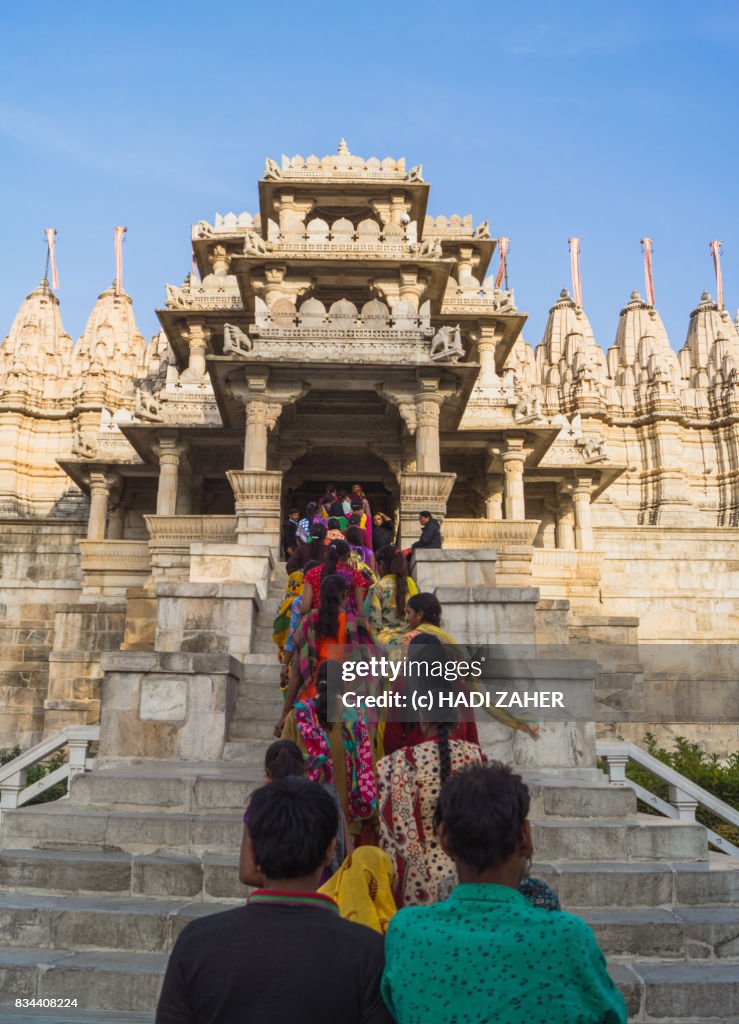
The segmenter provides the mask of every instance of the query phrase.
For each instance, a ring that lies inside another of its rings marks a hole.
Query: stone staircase
[[[224,762],[143,761],[106,765],[74,780],[69,800],[5,813],[0,831],[0,1018],[11,1022],[15,998],[78,998],[74,1015],[54,1014],[50,1021],[151,1021],[169,949],[188,920],[240,903],[246,894],[236,870],[244,806],[252,789],[262,782],[262,757],[280,708],[271,626],[282,584],[276,581],[259,615],[254,653],[247,657]],[[595,770],[566,780],[535,772],[524,773],[531,790],[537,875],[558,891],[564,906],[592,924],[635,1021],[739,1023],[739,864],[722,855],[709,855],[702,827],[637,814],[632,791],[609,786]]]

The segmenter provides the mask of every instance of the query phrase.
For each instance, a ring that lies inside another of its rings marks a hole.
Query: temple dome
[[[136,324],[131,297],[124,292],[117,295],[112,285],[100,294],[88,320],[86,327],[74,350],[74,372],[77,377],[93,372],[131,378],[141,376],[145,358],[146,343]]]
[[[72,338],[64,331],[61,318],[59,299],[52,293],[47,280],[43,279],[37,287],[30,292],[22,304],[0,349],[0,374],[4,376],[12,372],[36,375],[40,378],[60,378],[69,376],[73,346]]]
[[[680,353],[680,361],[684,371],[688,369],[695,372],[708,367],[712,350],[718,337],[725,337],[732,345],[739,344],[739,334],[726,309],[719,310],[717,303],[713,300],[708,292],[704,290],[698,305],[691,313],[685,344]]]

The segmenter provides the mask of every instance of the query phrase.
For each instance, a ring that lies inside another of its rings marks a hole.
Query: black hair
[[[318,567],[321,563],[316,560],[309,560],[303,567],[303,572],[304,576],[310,571],[314,568]]]
[[[294,507],[290,509],[288,514],[291,515],[296,514],[300,515],[300,509]]]
[[[351,525],[345,532],[345,539],[349,544],[360,547],[364,547],[364,539],[363,532],[359,526],[355,525]]]
[[[328,700],[328,662],[326,661],[319,666],[316,677],[316,695],[313,701],[318,721],[325,732],[329,727]]]
[[[480,873],[486,869],[499,867],[514,854],[521,838],[522,826],[528,815],[530,802],[529,791],[519,775],[513,774],[509,767],[497,762],[493,762],[485,766],[471,766],[454,773],[443,785],[437,806],[436,825],[444,823],[450,844],[457,858]]]
[[[325,524],[321,523],[312,524],[311,530],[310,553],[310,559],[318,561],[317,556],[319,551],[322,546],[327,534],[327,528]]]
[[[361,500],[357,498],[353,498],[350,503],[352,509],[363,509],[363,504]]]
[[[350,548],[346,541],[337,539],[331,542],[328,550],[324,569],[323,576],[332,575],[336,573],[336,567],[340,561],[345,561],[350,553]]]
[[[291,740],[277,740],[270,745],[266,751],[264,763],[265,771],[268,778],[273,781],[290,776],[303,776],[305,771],[305,763],[303,755],[299,747]]]
[[[427,510],[426,510],[419,512],[419,517],[429,518],[429,519],[433,518],[431,512]]]
[[[339,529],[339,522],[338,518],[334,517],[329,517],[327,525],[329,529]]]
[[[338,636],[341,601],[347,590],[346,580],[340,574],[327,574],[325,569],[322,575],[320,591],[320,606],[318,610],[317,633],[319,638],[332,638]]]
[[[441,621],[442,607],[438,599],[433,593],[427,592],[421,592],[409,598],[405,606],[415,611],[422,613],[424,622],[439,627]]]
[[[401,617],[405,615],[406,601],[408,586],[408,566],[406,557],[401,550],[395,548],[391,545],[387,545],[380,548],[375,557],[379,569],[382,564],[386,569],[386,573],[381,573],[381,575],[391,574],[395,576],[395,594],[396,614]]]
[[[315,514],[317,507],[317,503],[312,501],[307,503],[306,508],[305,514],[307,518],[311,518]]]
[[[252,795],[248,808],[247,827],[251,840],[256,864],[267,879],[274,880],[299,878],[313,874],[321,865],[338,828],[338,813],[335,801],[323,787],[306,779],[287,777],[260,787]]]

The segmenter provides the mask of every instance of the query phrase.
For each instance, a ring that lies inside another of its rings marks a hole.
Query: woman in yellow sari
[[[375,556],[378,574],[380,579],[371,586],[365,600],[365,614],[369,624],[377,640],[385,645],[402,638],[408,630],[406,618],[406,600],[419,592],[416,583],[408,574],[407,560],[400,550],[388,545],[380,549]]]

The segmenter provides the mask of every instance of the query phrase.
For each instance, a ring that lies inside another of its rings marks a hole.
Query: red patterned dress
[[[433,821],[440,790],[440,763],[437,740],[430,739],[414,746],[402,748],[380,759],[377,764],[380,845],[393,859],[395,867],[394,894],[398,907],[431,904],[447,897],[457,880],[453,862],[441,849],[434,833]],[[485,758],[479,746],[463,740],[451,739],[449,745],[453,773],[466,765],[484,763]]]

